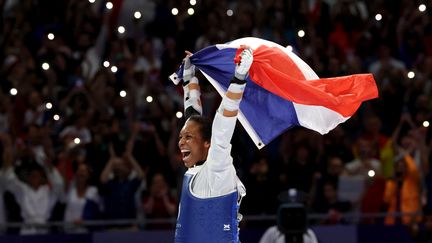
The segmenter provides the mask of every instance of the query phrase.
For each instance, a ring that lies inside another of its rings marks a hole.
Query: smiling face
[[[187,168],[193,167],[197,163],[201,161],[205,161],[207,157],[208,150],[210,146],[210,142],[204,139],[201,130],[201,124],[195,121],[191,120],[187,120],[180,132],[178,145],[182,155],[182,159],[184,164]]]

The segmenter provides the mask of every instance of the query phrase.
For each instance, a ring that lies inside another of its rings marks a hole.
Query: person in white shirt
[[[246,193],[245,187],[237,176],[231,155],[231,146],[230,141],[233,135],[240,103],[246,83],[246,78],[253,60],[252,49],[245,47],[240,56],[240,62],[236,65],[235,74],[231,81],[227,91],[214,117],[213,124],[201,116],[202,112],[198,79],[194,76],[195,70],[189,59],[192,54],[188,51],[184,63],[183,81],[184,95],[184,105],[186,122],[180,132],[178,145],[180,149],[184,165],[189,169],[185,172],[176,228],[175,243],[204,242],[208,243],[233,242],[239,242],[238,233],[238,223],[242,217],[237,213],[242,198]]]
[[[373,171],[375,175],[382,175],[381,161],[373,157],[373,151],[371,142],[362,138],[357,141],[356,146],[358,153],[358,157],[352,161],[347,163],[345,167],[344,175],[361,178],[365,179],[368,178],[370,171]]]
[[[83,220],[96,220],[101,212],[101,201],[98,190],[96,186],[89,185],[89,181],[91,174],[91,170],[88,164],[83,163],[78,165],[73,184],[71,186],[66,196],[66,206],[64,214],[64,221],[70,223],[65,227],[65,231],[69,233],[81,233],[88,232],[87,228],[81,226]]]
[[[11,192],[15,197],[21,209],[21,213],[24,223],[30,224],[21,228],[20,234],[43,234],[48,233],[48,229],[46,227],[34,225],[37,224],[46,224],[51,215],[52,210],[55,204],[62,196],[64,188],[64,183],[63,179],[55,167],[52,166],[48,161],[44,161],[44,164],[40,164],[36,163],[30,166],[28,170],[28,175],[25,182],[20,180],[15,173],[13,164],[14,160],[14,150],[12,144],[3,138],[4,151],[3,158],[4,158],[2,171],[5,189]],[[46,183],[44,177],[48,177]]]
[[[278,227],[276,226],[271,226],[271,227],[267,229],[261,238],[259,242],[260,243],[286,243],[285,234],[279,231]],[[307,230],[303,235],[303,243],[319,243],[315,234],[311,229],[307,229]]]
[[[87,126],[87,118],[84,114],[83,116],[77,118],[77,119],[73,124],[66,127],[60,132],[59,136],[63,141],[65,145],[69,148],[75,147],[78,144],[82,146],[89,144],[92,140],[91,132]],[[77,138],[80,140],[79,143],[74,140]]]

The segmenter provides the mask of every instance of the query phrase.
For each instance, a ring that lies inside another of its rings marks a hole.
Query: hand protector
[[[191,64],[189,56],[185,57],[187,58],[184,58],[183,78],[184,82],[189,81],[195,76],[195,66]]]
[[[245,48],[240,55],[240,62],[236,65],[235,72],[235,77],[240,80],[245,80],[245,79],[247,76],[251,65],[253,61],[253,52],[251,48]]]

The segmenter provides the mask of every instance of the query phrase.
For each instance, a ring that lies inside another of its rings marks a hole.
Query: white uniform
[[[215,197],[229,194],[237,190],[239,194],[239,199],[246,195],[246,189],[237,176],[231,155],[231,141],[237,121],[237,116],[223,116],[223,110],[234,111],[240,110],[239,109],[241,99],[231,99],[225,95],[218,110],[215,115],[212,126],[212,132],[209,151],[207,156],[206,161],[203,165],[190,168],[186,173],[195,174],[191,186],[192,193],[201,198],[206,198]],[[184,101],[185,115],[188,116],[187,111],[191,108],[199,114],[202,114],[202,110],[200,98],[200,89],[189,89],[189,82],[198,84],[198,79],[194,76],[195,72],[195,68],[190,62],[189,58],[185,58],[183,77],[186,83],[183,87],[184,89]],[[241,81],[245,79],[253,59],[252,50],[248,49],[241,53],[242,62],[236,66],[235,77],[236,81]],[[227,91],[238,94],[243,92],[246,85],[246,82],[235,83],[230,84]]]
[[[233,165],[233,160],[230,154],[231,150],[231,146],[230,141],[232,137],[236,123],[237,117],[226,117],[217,112],[213,121],[211,143],[206,161],[203,165],[190,168],[186,173],[196,174],[192,182],[192,191],[197,197],[204,198],[214,197],[228,194],[238,189],[239,195],[243,197],[246,193],[245,188],[237,176],[235,168]]]

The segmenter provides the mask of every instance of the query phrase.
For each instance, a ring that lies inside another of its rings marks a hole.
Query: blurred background
[[[2,169],[0,175],[0,242],[117,242],[121,239],[131,242],[172,242],[182,177],[185,170],[177,146],[178,132],[184,122],[182,90],[167,79],[179,66],[186,50],[194,52],[213,44],[224,43],[241,37],[252,36],[270,40],[290,48],[315,70],[320,77],[330,77],[361,73],[373,73],[379,89],[379,98],[364,103],[353,117],[324,136],[303,128],[290,129],[261,150],[257,149],[239,123],[232,141],[235,166],[247,189],[240,211],[245,216],[240,226],[242,243],[258,242],[264,231],[276,223],[279,193],[294,188],[306,194],[301,201],[307,210],[309,226],[314,230],[320,242],[432,242],[432,175],[429,168],[431,163],[432,73],[432,2],[428,0],[256,0],[252,1],[232,0],[56,0],[0,0],[0,148]],[[213,116],[221,98],[211,85],[201,76],[202,101],[205,115]]]

